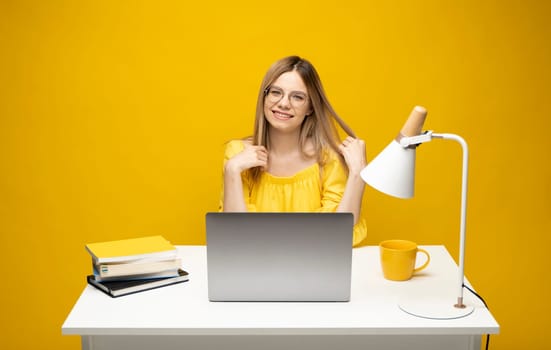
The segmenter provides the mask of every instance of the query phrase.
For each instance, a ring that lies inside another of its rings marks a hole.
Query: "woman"
[[[354,245],[359,244],[366,236],[366,226],[360,215],[364,184],[360,177],[360,171],[366,166],[364,142],[356,138],[353,132],[338,116],[329,103],[316,70],[306,59],[291,55],[278,61],[271,66],[263,80],[258,98],[253,137],[242,140],[235,140],[228,143],[225,150],[223,191],[219,210],[229,212],[257,211],[262,212],[352,212],[354,216]],[[341,144],[335,122],[349,135]]]

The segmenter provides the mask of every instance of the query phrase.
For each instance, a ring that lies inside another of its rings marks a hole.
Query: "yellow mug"
[[[403,281],[408,280],[416,273],[427,267],[430,261],[430,255],[425,249],[418,248],[416,243],[405,240],[388,240],[380,243],[380,259],[384,277],[389,280],[398,281]],[[420,266],[416,268],[416,259],[418,252],[422,253],[426,255],[426,261]]]

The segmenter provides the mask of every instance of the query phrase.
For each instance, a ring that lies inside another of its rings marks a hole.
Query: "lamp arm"
[[[457,302],[454,306],[458,308],[465,308],[463,301],[464,272],[465,256],[466,226],[467,184],[468,186],[468,146],[465,140],[461,137],[455,134],[445,133],[440,134],[429,131],[415,136],[401,138],[400,141],[401,146],[405,148],[418,145],[422,143],[429,142],[434,138],[453,140],[460,143],[463,152],[462,177],[461,207],[460,230],[459,264],[457,292],[458,297]]]
[[[457,302],[454,306],[458,308],[464,308],[463,299],[464,274],[465,254],[466,228],[467,191],[468,179],[468,160],[469,156],[467,143],[463,138],[457,135],[445,133],[443,134],[437,134],[433,133],[431,137],[453,140],[460,143],[463,152],[462,163],[462,181],[461,204],[460,238],[459,259],[458,286],[458,298]]]
[[[463,308],[467,307],[463,303],[464,272],[465,256],[466,224],[467,189],[468,181],[468,147],[466,141],[461,137],[459,135],[447,133],[434,133],[431,131],[427,131],[418,135],[406,137],[400,137],[399,144],[404,148],[414,148],[423,143],[430,142],[434,138],[453,140],[461,144],[463,153],[462,176],[461,207],[460,230],[460,241],[459,254],[457,296],[458,294],[457,302],[454,306],[457,308]]]

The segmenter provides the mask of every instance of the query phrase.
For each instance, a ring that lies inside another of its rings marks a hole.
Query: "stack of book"
[[[112,297],[116,297],[182,282],[189,280],[189,274],[181,268],[181,259],[178,255],[176,248],[168,241],[161,236],[150,236],[146,237],[86,244],[86,249],[92,257],[93,274],[87,276],[87,282]]]

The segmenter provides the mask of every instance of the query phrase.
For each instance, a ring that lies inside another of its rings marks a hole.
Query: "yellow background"
[[[79,337],[61,335],[61,326],[84,286],[91,265],[84,243],[159,233],[176,244],[205,244],[204,214],[218,207],[223,142],[251,134],[257,88],[270,63],[289,54],[303,55],[316,65],[335,109],[366,141],[369,160],[375,156],[398,131],[413,106],[420,103],[429,109],[426,129],[463,135],[471,149],[466,272],[469,279],[486,300],[501,326],[501,334],[492,338],[491,349],[545,348],[549,323],[551,203],[550,128],[551,39],[550,6],[546,1],[256,1],[210,2],[186,1],[0,1],[0,257],[3,348],[27,348],[78,349]],[[412,239],[421,244],[444,244],[457,257],[460,191],[460,147],[452,142],[434,141],[418,149],[416,199],[403,201],[366,189],[363,211],[369,226],[368,245],[390,238]]]

